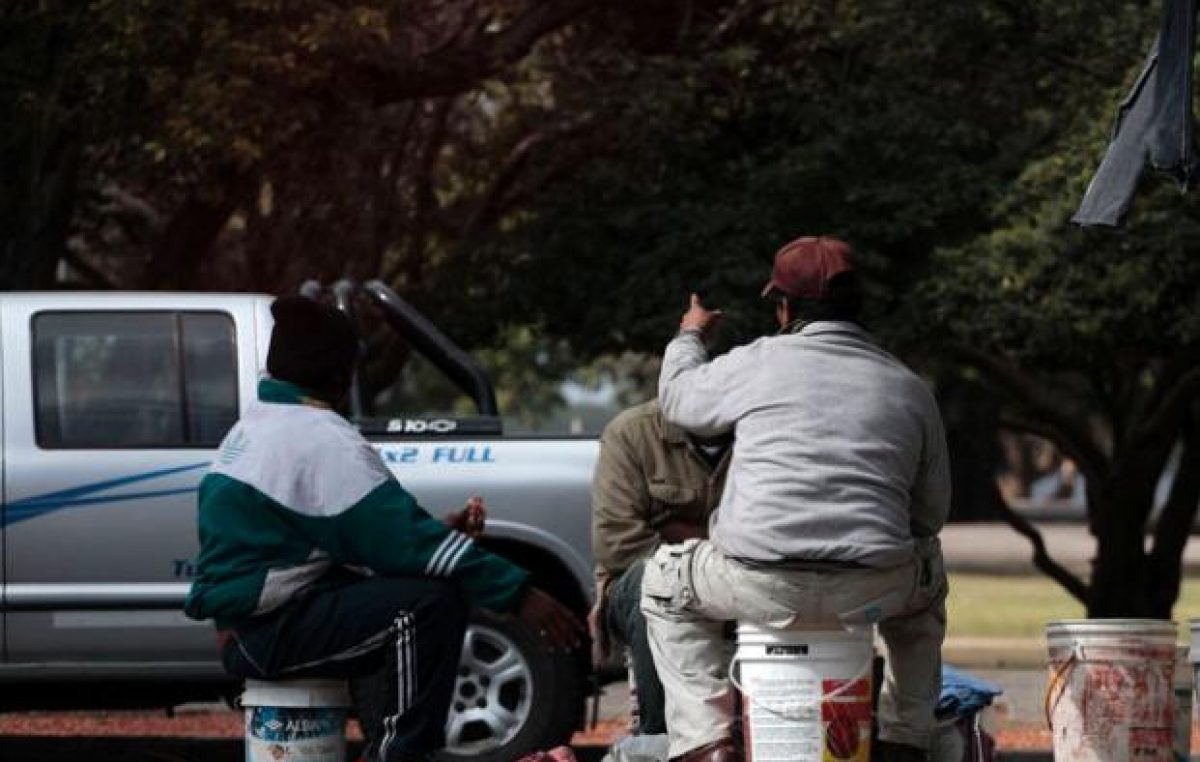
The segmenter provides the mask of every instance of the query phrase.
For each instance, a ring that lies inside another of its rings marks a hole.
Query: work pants
[[[444,733],[467,621],[468,605],[454,583],[435,579],[372,577],[309,592],[275,612],[248,621],[235,629],[222,654],[225,671],[238,677],[271,680],[298,678],[347,678],[367,743],[366,757],[373,762],[407,762],[425,759],[425,753],[444,747]]]
[[[656,670],[647,635],[645,618],[641,610],[642,584],[644,561],[638,561],[623,573],[609,588],[602,620],[605,627],[628,646],[632,662],[631,666],[636,684],[639,713],[637,734],[662,734],[667,732],[664,711],[663,687]]]
[[[778,629],[843,627],[848,629],[877,627],[886,650],[886,668],[878,708],[879,736],[885,740],[929,749],[934,722],[934,711],[940,690],[941,648],[945,631],[944,599],[948,588],[937,539],[920,542],[914,559],[890,569],[799,570],[794,568],[750,566],[728,558],[707,541],[690,540],[682,544],[661,546],[644,567],[642,602],[653,656],[665,693],[666,718],[672,757],[732,735],[735,697],[730,683],[723,637],[725,619]]]

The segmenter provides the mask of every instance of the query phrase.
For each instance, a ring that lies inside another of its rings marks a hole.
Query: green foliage
[[[589,115],[594,129],[587,161],[568,177],[544,190],[497,244],[526,275],[522,308],[586,356],[620,350],[659,351],[692,290],[726,311],[735,342],[767,330],[769,311],[756,298],[774,250],[798,234],[833,233],[853,242],[872,285],[869,322],[889,344],[936,373],[943,388],[993,407],[959,441],[994,435],[995,424],[1049,435],[1077,462],[1088,481],[1089,509],[1100,552],[1091,589],[1064,571],[1059,578],[1098,615],[1164,615],[1178,588],[1178,549],[1170,527],[1188,527],[1197,505],[1196,484],[1177,482],[1151,554],[1142,546],[1156,481],[1180,437],[1194,447],[1200,438],[1190,404],[1200,386],[1195,203],[1148,176],[1129,225],[1119,231],[1079,231],[1068,222],[1104,149],[1116,104],[1135,77],[1159,22],[1157,2],[1109,3],[1101,14],[1093,5],[1026,0],[959,4],[849,0],[829,3],[738,4],[725,14],[700,15],[666,47],[604,46],[551,71],[555,108]]]
[[[474,357],[496,387],[498,405],[509,429],[534,430],[564,407],[565,402],[559,390],[562,381],[577,364],[564,343],[545,340],[540,334],[525,326],[509,326],[503,330],[495,343],[474,353]],[[370,390],[367,408],[369,416],[388,417],[452,415],[467,416],[478,414],[474,402],[459,389],[453,386],[443,374],[417,353],[394,369],[392,378]]]
[[[931,256],[929,271],[899,323],[924,327],[903,337],[908,345],[952,361],[965,361],[977,374],[971,379],[951,365],[947,381],[988,391],[999,424],[1049,437],[1078,464],[1086,478],[1090,529],[1098,539],[1098,553],[1089,584],[1065,582],[1093,616],[1168,616],[1179,592],[1180,534],[1194,522],[1200,490],[1182,465],[1172,475],[1170,496],[1152,523],[1156,486],[1177,446],[1190,464],[1198,442],[1196,394],[1200,387],[1200,337],[1197,333],[1200,217],[1194,197],[1183,196],[1148,169],[1127,223],[1118,230],[1078,230],[1069,221],[1105,148],[1115,106],[1142,65],[1133,44],[1153,31],[1157,17],[1124,4],[1095,37],[1095,50],[1078,52],[1077,65],[1057,67],[1046,74],[1062,97],[1054,120],[1046,121],[1042,106],[1029,109],[1027,124],[1042,135],[1023,157],[1022,168],[992,204],[990,225],[969,240],[945,243]],[[1147,531],[1155,535],[1151,550],[1143,542]]]
[[[875,284],[875,322],[885,332],[906,338],[897,311],[927,272],[928,253],[938,247],[968,245],[989,228],[1013,181],[1021,177],[1045,141],[1081,121],[1077,115],[1054,112],[1065,92],[1114,68],[1094,61],[1120,44],[1098,45],[1099,53],[1072,37],[1115,33],[1143,4],[1129,4],[1120,18],[1096,21],[1093,13],[1049,3],[1027,3],[846,2],[816,5],[784,2],[773,6],[726,37],[714,37],[711,27],[697,32],[686,52],[630,58],[615,51],[555,76],[556,105],[603,114],[604,138],[586,165],[542,196],[512,244],[529,253],[528,270],[543,291],[530,296],[530,308],[554,316],[550,324],[591,352],[618,348],[657,349],[671,329],[686,293],[695,290],[726,309],[739,339],[755,335],[768,325],[765,309],[754,300],[775,249],[800,233],[837,233],[853,242]],[[1065,75],[1084,65],[1092,67],[1086,77]]]
[[[1148,170],[1127,223],[1119,229],[1079,229],[1069,222],[1105,146],[1117,90],[1111,90],[1086,110],[1095,117],[1078,131],[1062,131],[1051,152],[1032,159],[996,204],[995,228],[960,246],[942,248],[934,255],[925,289],[912,303],[913,312],[931,315],[933,324],[955,340],[998,351],[1049,370],[1086,367],[1108,356],[1133,352],[1141,356],[1168,356],[1200,339],[1198,318],[1200,262],[1193,254],[1200,241],[1200,211],[1194,197],[1181,195],[1170,182]]]
[[[576,364],[563,343],[546,341],[540,334],[527,327],[511,327],[504,331],[501,342],[476,354],[481,365],[487,370],[497,387],[498,405],[505,415],[506,421],[520,430],[536,429],[540,421],[561,408],[565,402],[558,388],[558,384]]]
[[[1196,311],[1200,306],[1195,286],[1200,280],[1200,262],[1193,256],[1200,231],[1194,201],[1161,191],[1140,204],[1130,225],[1121,231],[1078,231],[1067,223],[1071,209],[1061,209],[1053,220],[1015,221],[959,248],[940,251],[934,258],[935,278],[931,279],[920,303],[920,310],[931,317],[931,322],[957,340],[1008,353],[1046,369],[1082,367],[1110,355],[1131,351],[1143,355],[1168,355],[1198,340]]]
[[[439,272],[458,261],[455,245],[491,228],[523,187],[521,152],[539,118],[535,108],[520,111],[529,121],[518,121],[516,104],[539,100],[539,86],[518,64],[532,46],[583,12],[579,0],[492,4],[466,0],[365,0],[349,3],[261,0],[89,0],[79,3],[15,2],[4,7],[0,76],[12,126],[2,140],[6,185],[17,194],[0,212],[18,223],[31,217],[21,206],[45,197],[55,200],[56,226],[36,241],[28,232],[2,230],[1,250],[22,266],[37,264],[37,284],[9,276],[7,285],[49,285],[63,260],[75,280],[100,286],[292,290],[302,279],[383,276],[419,299],[456,277]],[[61,164],[59,142],[77,158],[59,181],[41,166]],[[27,227],[46,228],[35,218]]]

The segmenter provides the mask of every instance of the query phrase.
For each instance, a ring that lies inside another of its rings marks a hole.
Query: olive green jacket
[[[720,500],[732,447],[727,447],[716,466],[711,466],[681,428],[663,422],[657,401],[650,401],[622,412],[608,424],[601,437],[600,452],[592,483],[592,540],[597,569],[597,595],[602,597],[609,582],[638,560],[648,557],[661,542],[658,529],[671,520],[705,525]]]

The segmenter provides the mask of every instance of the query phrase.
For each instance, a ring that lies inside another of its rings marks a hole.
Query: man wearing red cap
[[[940,684],[940,649],[944,637],[946,580],[937,538],[949,509],[948,459],[943,428],[934,398],[922,380],[878,345],[858,321],[862,299],[849,245],[829,237],[805,237],[779,250],[764,296],[773,298],[780,331],[709,361],[705,342],[721,313],[706,309],[695,296],[664,356],[658,392],[664,419],[699,436],[736,433],[730,473],[708,540],[661,547],[646,565],[642,601],[655,661],[664,685],[672,759],[687,762],[729,762],[740,758],[732,739],[733,692],[724,667],[723,621],[734,619],[768,628],[877,628],[887,649],[887,668],[880,698],[878,761],[906,762],[926,759]]]

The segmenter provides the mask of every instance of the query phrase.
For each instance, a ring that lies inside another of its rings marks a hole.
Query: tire
[[[464,642],[457,681],[447,723],[446,748],[437,758],[446,762],[511,762],[531,752],[567,743],[580,722],[584,699],[584,683],[578,656],[570,653],[551,654],[540,640],[515,620],[477,610],[472,616]]]

